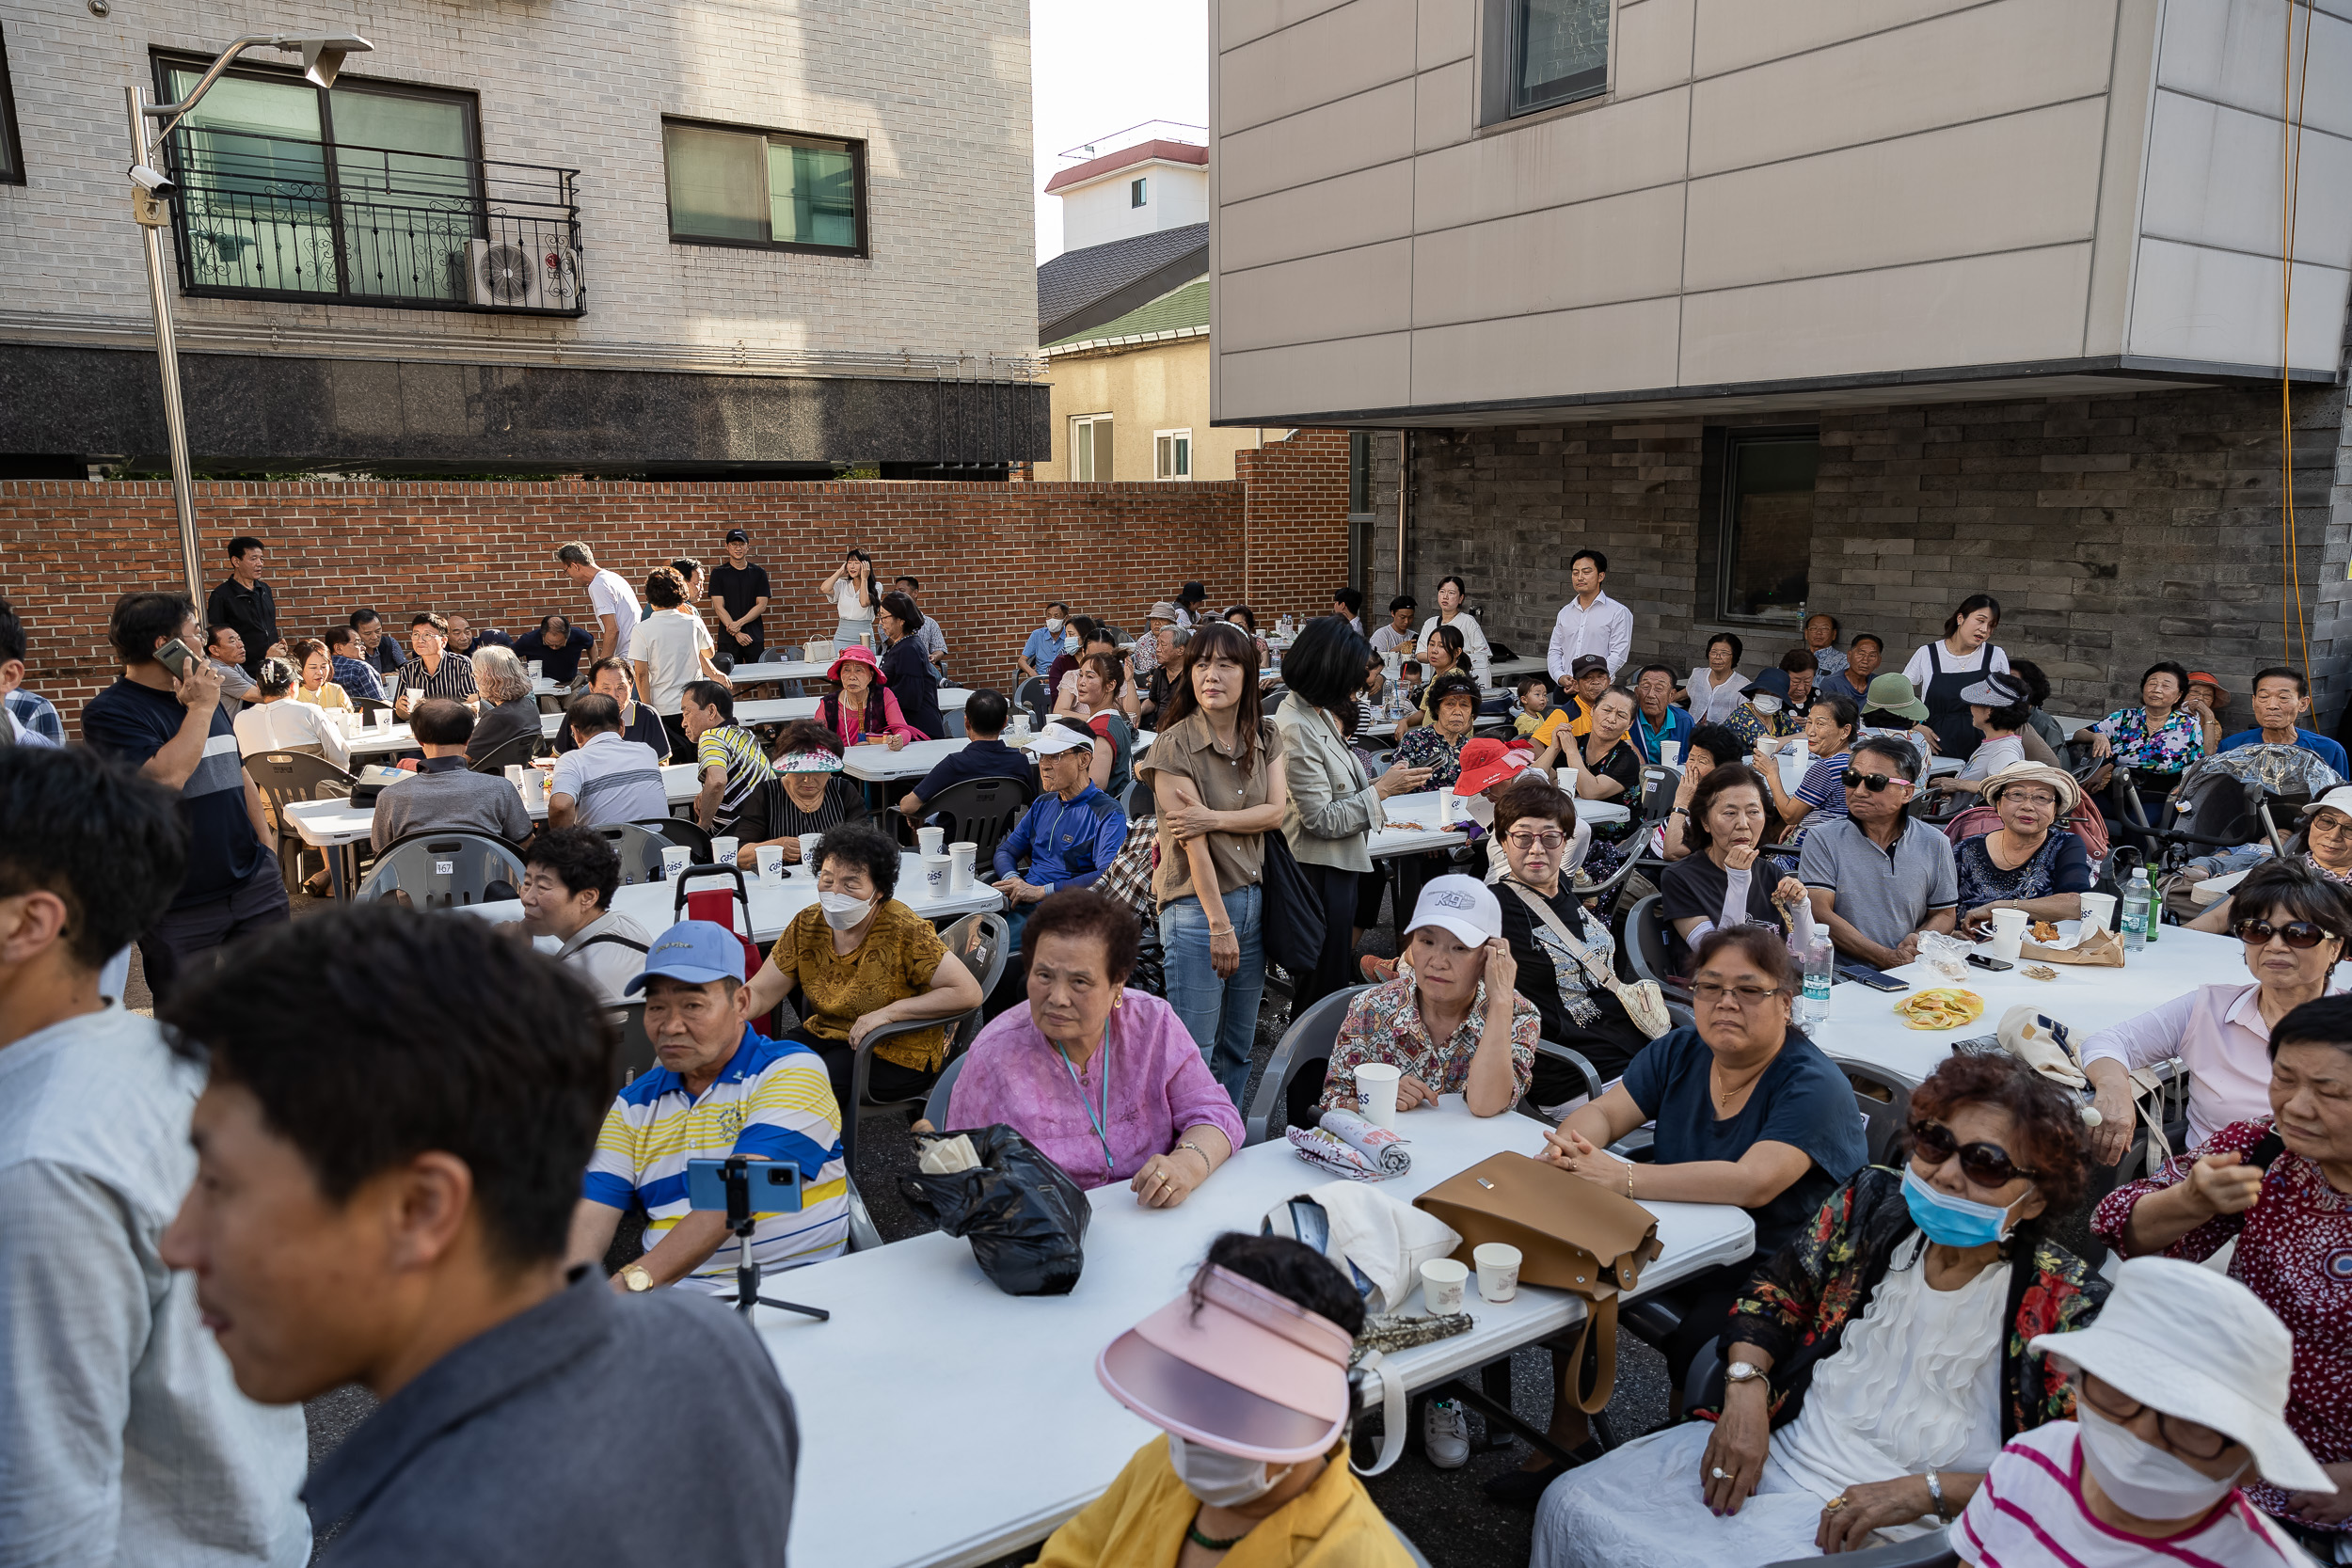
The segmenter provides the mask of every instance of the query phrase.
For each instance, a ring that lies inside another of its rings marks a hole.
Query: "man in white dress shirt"
[[[1634,618],[1629,609],[1608,596],[1601,589],[1608,571],[1606,555],[1590,547],[1579,549],[1570,559],[1570,576],[1575,597],[1560,610],[1549,645],[1547,666],[1554,684],[1566,685],[1576,657],[1592,654],[1606,659],[1612,678],[1629,657]]]

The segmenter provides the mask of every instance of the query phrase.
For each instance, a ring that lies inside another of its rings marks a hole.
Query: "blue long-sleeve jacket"
[[[1090,782],[1075,799],[1066,802],[1057,794],[1047,793],[1034,801],[1011,833],[999,842],[993,859],[998,877],[1015,876],[1020,859],[1027,856],[1031,865],[1025,879],[1033,885],[1060,889],[1089,887],[1120,851],[1130,826],[1125,813],[1114,800]]]

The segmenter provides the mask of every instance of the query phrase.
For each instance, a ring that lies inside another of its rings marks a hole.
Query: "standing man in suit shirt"
[[[214,589],[208,598],[205,619],[208,627],[230,626],[237,631],[246,648],[243,667],[248,675],[257,675],[261,660],[281,641],[273,589],[260,578],[265,559],[263,543],[253,536],[240,535],[228,542],[231,576]]]

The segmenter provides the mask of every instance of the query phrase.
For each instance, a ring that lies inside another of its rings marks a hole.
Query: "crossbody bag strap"
[[[1514,877],[1507,875],[1502,879],[1515,890],[1528,907],[1567,947],[1590,978],[1601,983],[1613,992],[1619,991],[1622,984],[1614,974],[1598,965],[1580,940],[1566,928],[1565,924],[1548,904]]]

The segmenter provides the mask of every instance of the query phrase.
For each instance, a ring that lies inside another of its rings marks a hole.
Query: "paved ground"
[[[1515,1443],[1478,1452],[1485,1423],[1470,1417],[1474,1450],[1467,1465],[1448,1472],[1437,1469],[1421,1454],[1418,1431],[1411,1433],[1406,1451],[1388,1473],[1368,1482],[1373,1497],[1437,1568],[1515,1568],[1528,1560],[1533,1513],[1491,1504],[1479,1489],[1486,1479],[1518,1465],[1525,1450]],[[877,1226],[888,1241],[931,1229],[898,1196],[897,1178],[914,1171],[914,1142],[900,1124],[881,1118],[866,1126],[858,1179]],[[1608,1415],[1621,1438],[1647,1431],[1665,1418],[1665,1375],[1658,1354],[1629,1337],[1621,1337],[1619,1383]],[[373,1408],[374,1402],[360,1388],[346,1386],[306,1405],[312,1465],[333,1450]],[[1550,1392],[1548,1358],[1526,1350],[1513,1357],[1514,1407],[1520,1418],[1539,1424],[1549,1417]],[[1260,1023],[1256,1066],[1263,1065],[1289,1021],[1287,1002],[1270,992]],[[144,1011],[152,1005],[135,957],[125,1005]],[[299,895],[292,901],[294,919],[310,917],[332,906]],[[1361,950],[1393,955],[1394,941],[1383,930],[1369,934]],[[1380,1428],[1376,1416],[1359,1429],[1359,1453],[1370,1453]],[[991,1568],[1010,1568],[1031,1560],[1034,1551],[1016,1555]]]

